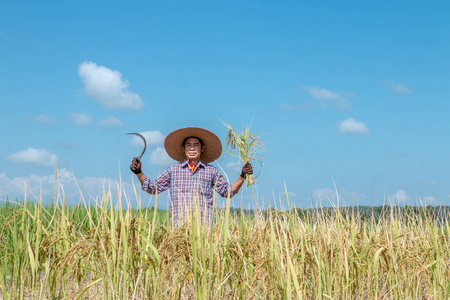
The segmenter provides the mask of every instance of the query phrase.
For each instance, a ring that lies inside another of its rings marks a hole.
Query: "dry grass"
[[[67,207],[62,199],[52,207],[26,203],[2,210],[0,245],[0,287],[5,299],[253,299],[448,299],[450,291],[450,255],[449,224],[425,218],[417,214],[405,216],[391,213],[380,218],[364,220],[356,213],[343,215],[336,209],[330,214],[319,209],[300,216],[295,210],[285,211],[271,210],[250,215],[230,215],[228,211],[219,214],[218,223],[208,228],[194,221],[172,230],[163,212],[157,219],[148,210],[114,209],[111,194],[106,193],[96,207]]]

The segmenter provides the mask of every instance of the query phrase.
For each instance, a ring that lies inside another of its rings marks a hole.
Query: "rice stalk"
[[[225,146],[226,150],[224,152],[233,156],[237,158],[244,164],[248,162],[254,161],[258,161],[262,167],[262,162],[261,155],[265,150],[265,146],[260,140],[260,136],[255,135],[254,133],[250,132],[251,124],[250,124],[240,132],[234,130],[232,126],[226,122],[222,121],[222,122],[228,129]],[[246,175],[246,183],[247,187],[255,183],[256,181],[254,175]]]
[[[107,189],[98,202],[73,206],[60,194],[50,206],[43,205],[39,195],[35,202],[27,196],[19,203],[8,202],[0,204],[0,298],[7,299],[187,299],[199,298],[208,299],[447,299],[450,294],[450,230],[448,208],[439,219],[429,207],[381,207],[378,216],[363,216],[358,210],[340,207],[301,210],[292,208],[287,211],[273,209],[253,211],[245,214],[227,209],[215,209],[218,221],[207,228],[199,223],[199,204],[190,218],[191,222],[172,229],[166,212],[147,209],[132,209],[126,195],[114,197]],[[114,205],[122,200],[127,200],[126,209]]]

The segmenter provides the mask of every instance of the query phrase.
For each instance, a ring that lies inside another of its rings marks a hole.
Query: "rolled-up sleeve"
[[[223,175],[217,170],[216,171],[214,175],[214,188],[218,194],[222,196],[223,197],[228,197],[228,193],[230,196],[230,198],[234,196],[235,195],[232,190],[232,185],[228,183]]]
[[[145,191],[151,194],[161,193],[162,192],[166,190],[170,187],[171,177],[171,168],[169,168],[160,175],[156,180],[157,181],[153,181],[147,176],[145,176],[145,178],[141,187],[143,191]]]

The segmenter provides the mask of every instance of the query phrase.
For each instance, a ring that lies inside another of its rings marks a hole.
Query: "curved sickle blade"
[[[129,133],[126,135],[134,135],[139,137],[143,140],[144,144],[144,148],[142,152],[138,157],[139,161],[141,159],[146,150],[147,142],[146,144],[146,139],[141,134],[137,133]]]

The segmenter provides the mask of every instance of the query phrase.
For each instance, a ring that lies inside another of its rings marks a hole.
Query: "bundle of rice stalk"
[[[265,150],[264,144],[260,141],[258,136],[250,132],[251,124],[245,128],[240,132],[235,131],[231,125],[227,123],[222,121],[223,124],[228,128],[228,132],[226,140],[225,148],[224,152],[238,158],[244,164],[253,160],[259,161],[262,166],[262,161],[259,155]],[[255,177],[252,175],[246,175],[246,181],[247,187],[255,183]]]

